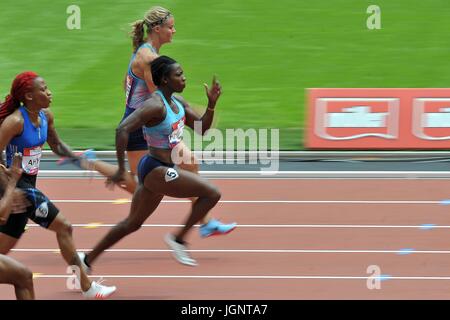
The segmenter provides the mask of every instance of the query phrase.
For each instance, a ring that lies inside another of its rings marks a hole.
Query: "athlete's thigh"
[[[18,214],[11,214],[8,219],[7,223],[0,226],[0,254],[7,254],[17,243],[25,231],[26,226],[28,219],[28,213],[22,213]]]
[[[136,175],[138,171],[138,164],[142,157],[148,154],[148,150],[138,150],[136,151],[127,151],[127,157],[130,170],[133,175]]]
[[[152,170],[145,178],[144,183],[145,187],[151,191],[178,198],[201,197],[209,194],[214,187],[212,184],[198,175],[185,170],[172,168],[161,166]]]
[[[137,223],[143,223],[154,211],[159,205],[164,195],[155,193],[147,189],[143,185],[139,185],[134,193],[130,209],[129,215],[127,219]]]
[[[11,236],[4,233],[0,233],[0,254],[6,254],[13,248],[14,248],[17,243],[19,239]]]

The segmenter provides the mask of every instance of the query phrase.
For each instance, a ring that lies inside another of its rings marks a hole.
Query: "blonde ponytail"
[[[134,51],[136,51],[144,42],[144,24],[145,24],[144,20],[138,20],[131,24],[132,28],[132,30],[130,33],[132,39]]]

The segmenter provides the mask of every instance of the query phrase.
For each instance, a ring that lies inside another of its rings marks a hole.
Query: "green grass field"
[[[112,149],[114,145],[114,130],[122,115],[124,106],[122,83],[131,52],[131,42],[127,36],[129,23],[142,17],[148,8],[156,4],[169,8],[175,15],[177,33],[172,44],[163,47],[161,53],[174,57],[183,65],[189,83],[183,95],[196,106],[206,105],[203,82],[210,82],[213,74],[217,74],[225,91],[218,105],[216,126],[221,129],[230,128],[280,128],[281,150],[298,150],[303,148],[303,132],[305,113],[305,89],[315,87],[450,87],[450,37],[448,33],[450,26],[450,2],[446,0],[318,0],[314,1],[292,0],[160,1],[156,2],[116,0],[75,1],[25,0],[20,1],[2,0],[0,6],[0,93],[3,99],[16,73],[26,70],[34,70],[45,78],[54,95],[52,109],[55,114],[57,128],[64,140],[76,148]],[[368,30],[366,26],[367,8],[371,3],[381,6],[382,30]],[[66,7],[76,3],[81,9],[81,30],[68,30]]]

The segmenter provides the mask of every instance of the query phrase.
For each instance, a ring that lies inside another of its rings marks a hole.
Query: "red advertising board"
[[[450,89],[444,88],[422,89],[396,89],[392,88],[382,89],[345,89],[332,88],[328,89],[308,89],[308,108],[306,138],[306,147],[312,149],[450,149]]]

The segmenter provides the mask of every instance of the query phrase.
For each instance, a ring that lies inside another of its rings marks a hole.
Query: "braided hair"
[[[6,97],[4,102],[0,104],[0,123],[9,115],[13,113],[17,109],[20,107],[20,103],[25,101],[25,94],[32,89],[34,80],[39,76],[35,73],[31,71],[27,71],[19,74],[16,76],[12,84],[10,92]]]

